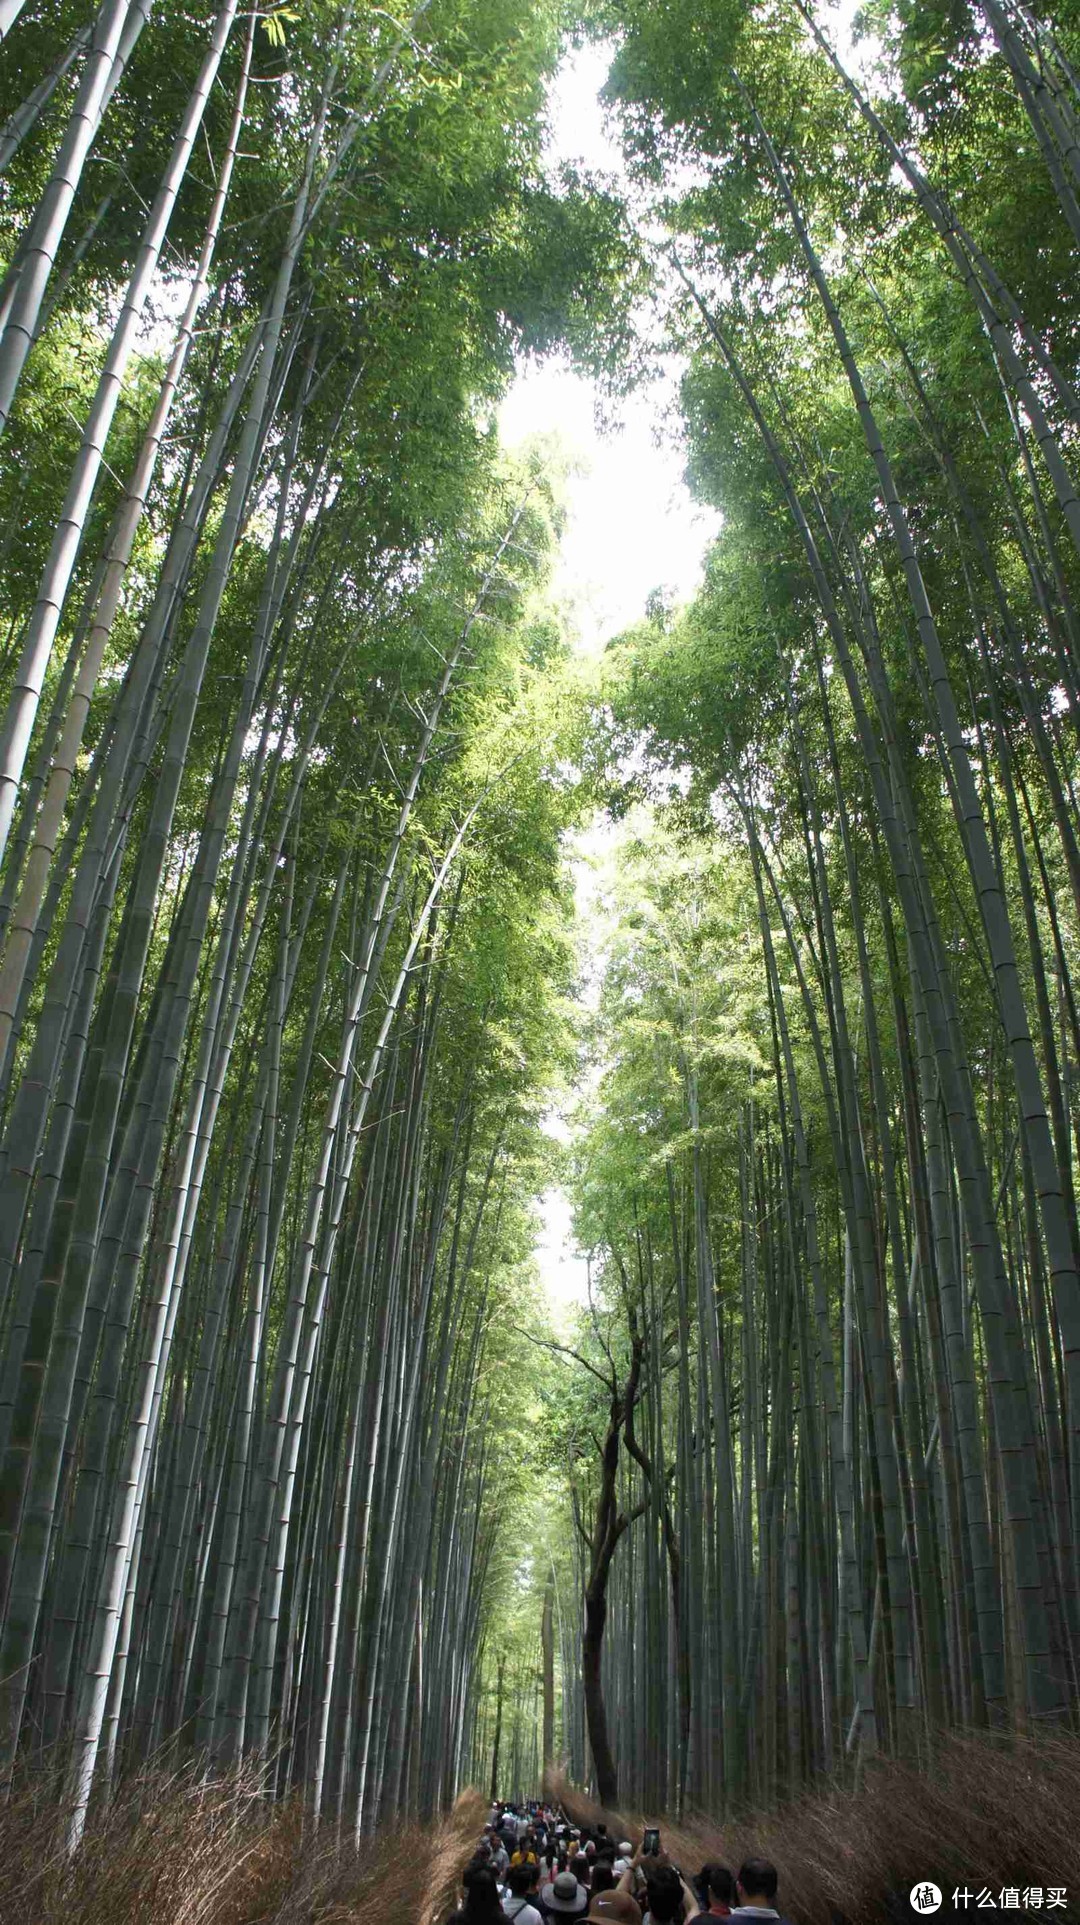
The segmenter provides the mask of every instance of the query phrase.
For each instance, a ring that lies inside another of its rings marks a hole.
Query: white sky
[[[617,411],[615,431],[600,433],[596,425],[598,394],[594,383],[562,362],[523,368],[500,407],[501,438],[510,446],[536,432],[557,432],[582,469],[569,483],[569,522],[554,586],[579,629],[579,646],[590,653],[642,615],[646,596],[657,586],[672,590],[677,600],[689,599],[698,585],[705,548],[720,524],[716,514],[693,503],[682,477],[684,458],[671,421],[661,421],[673,402],[678,369],[674,362],[659,381],[632,397]],[[608,134],[598,93],[606,78],[612,50],[603,44],[574,49],[560,67],[551,91],[546,155],[550,162],[577,161],[597,172],[624,179],[618,147]]]
[[[673,363],[661,378],[618,408],[613,428],[597,429],[598,393],[595,384],[563,362],[522,368],[499,411],[500,434],[508,447],[534,433],[558,433],[575,465],[568,487],[568,519],[554,585],[577,630],[578,647],[591,654],[642,615],[649,591],[662,586],[680,602],[690,598],[699,584],[705,550],[719,527],[719,516],[693,502],[682,476],[684,458],[671,417],[678,367]],[[598,94],[609,70],[610,48],[589,46],[573,51],[560,68],[550,95],[549,161],[580,161],[591,170],[622,177],[621,156],[607,133]],[[542,1195],[540,1228],[535,1254],[555,1325],[560,1329],[586,1297],[587,1262],[575,1246],[569,1199],[557,1186]],[[595,978],[598,958],[590,953],[590,930],[595,930],[596,868],[607,852],[610,826],[601,820],[578,837],[572,860],[588,978]],[[560,1142],[570,1140],[566,1116],[553,1110],[545,1126]]]
[[[554,586],[572,619],[581,651],[591,654],[643,614],[646,597],[655,587],[669,590],[677,603],[687,601],[699,586],[705,551],[719,529],[719,515],[693,501],[683,479],[684,457],[672,412],[680,367],[672,360],[662,377],[621,405],[614,432],[597,428],[598,396],[595,384],[562,362],[521,369],[499,412],[500,433],[508,447],[536,432],[559,434],[578,467],[569,484],[569,524],[562,545]],[[607,75],[612,49],[601,43],[573,50],[560,66],[549,96],[548,160],[581,162],[589,169],[626,182],[620,152],[605,123],[608,116],[598,97]],[[587,1261],[574,1245],[569,1198],[555,1187],[541,1197],[541,1224],[535,1252],[555,1325],[560,1328],[586,1296]],[[603,964],[599,877],[614,851],[612,825],[603,818],[578,837],[572,857],[579,921],[584,937],[587,1000],[597,993]],[[833,42],[853,68],[866,71],[875,56],[875,41],[854,48],[850,25],[859,0],[835,0],[826,17]],[[570,1140],[566,1115],[554,1110],[545,1125],[560,1142]]]
[[[547,1297],[553,1325],[559,1334],[566,1334],[567,1323],[575,1308],[586,1301],[587,1267],[584,1255],[578,1252],[574,1241],[570,1201],[565,1191],[560,1187],[547,1190],[540,1199],[540,1231],[533,1251]]]
[[[687,601],[699,583],[704,552],[719,524],[718,515],[693,503],[682,479],[683,454],[670,438],[658,443],[658,419],[669,383],[636,395],[621,407],[617,430],[600,434],[595,424],[596,393],[592,382],[565,366],[549,364],[520,373],[499,411],[502,437],[511,446],[531,433],[557,431],[582,466],[568,483],[569,521],[554,582],[555,592],[567,606],[584,652],[593,652],[642,615],[647,594],[659,586],[673,591],[676,601]]]

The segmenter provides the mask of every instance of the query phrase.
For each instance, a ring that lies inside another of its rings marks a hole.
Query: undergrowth
[[[93,1808],[80,1849],[71,1857],[64,1849],[63,1770],[23,1768],[0,1810],[0,1920],[9,1925],[361,1925],[437,1925],[454,1907],[461,1872],[483,1823],[484,1803],[471,1792],[433,1824],[388,1826],[360,1844],[336,1840],[333,1825],[315,1826],[299,1798],[270,1802],[255,1771],[210,1775],[195,1769],[146,1769],[123,1778],[112,1799]],[[946,1894],[936,1920],[1000,1916],[1000,1892],[1015,1889],[1020,1901],[1006,1915],[1047,1925],[1080,1925],[1080,1741],[1058,1734],[1019,1739],[955,1733],[941,1738],[929,1760],[909,1764],[884,1759],[867,1768],[856,1788],[828,1784],[769,1812],[746,1812],[719,1823],[700,1813],[670,1821],[661,1814],[606,1813],[563,1779],[550,1786],[577,1822],[604,1817],[615,1835],[639,1834],[643,1817],[660,1821],[664,1847],[688,1875],[713,1858],[735,1869],[748,1854],[765,1854],[779,1867],[781,1909],[796,1925],[913,1925],[908,1892],[917,1881],[933,1880]],[[950,1901],[954,1888],[971,1890],[972,1903],[955,1911]],[[1066,1908],[1046,1906],[1051,1887],[1068,1891]],[[1021,1902],[1032,1887],[1045,1895],[1039,1907]],[[995,1907],[976,1906],[975,1894],[990,1892]]]
[[[356,1849],[350,1836],[338,1842],[332,1825],[315,1826],[299,1798],[272,1803],[253,1771],[211,1776],[194,1769],[146,1769],[123,1779],[111,1801],[93,1808],[81,1845],[72,1856],[65,1851],[61,1768],[23,1770],[0,1809],[0,1920],[6,1925],[346,1925],[383,1919],[429,1925],[451,1910],[463,1864],[484,1821],[480,1797],[467,1793],[447,1815],[428,1826],[402,1825],[382,1829]]]
[[[663,1847],[688,1876],[712,1859],[735,1869],[749,1855],[763,1855],[775,1862],[780,1875],[779,1908],[796,1925],[912,1925],[917,1917],[908,1897],[915,1882],[932,1880],[945,1895],[935,1920],[966,1919],[971,1925],[997,1916],[1049,1925],[1080,1925],[1080,1740],[1046,1732],[1029,1738],[995,1738],[986,1734],[945,1734],[919,1765],[884,1759],[869,1765],[855,1789],[827,1784],[768,1812],[747,1812],[720,1823],[699,1813],[669,1822],[660,1815]],[[564,1781],[552,1786],[578,1823],[607,1816],[609,1830],[639,1835],[643,1817],[656,1823],[658,1814],[607,1814]],[[1050,1887],[1067,1889],[1065,1909],[1046,1904]],[[972,1900],[953,1908],[952,1893],[967,1889]],[[1002,1908],[1001,1894],[1015,1891],[1017,1904]],[[1042,1903],[1023,1902],[1033,1888],[1042,1894]],[[975,1901],[985,1891],[994,1899],[993,1907]]]

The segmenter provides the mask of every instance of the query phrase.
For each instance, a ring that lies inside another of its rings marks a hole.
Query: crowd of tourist
[[[647,1831],[638,1846],[628,1839],[613,1840],[603,1822],[574,1827],[559,1807],[537,1804],[523,1810],[511,1804],[496,1803],[462,1879],[463,1898],[446,1925],[563,1925],[575,1920],[611,1925],[710,1925],[715,1918],[745,1921],[747,1925],[788,1925],[776,1908],[777,1871],[766,1859],[749,1858],[734,1872],[719,1863],[708,1863],[689,1879],[662,1848],[658,1831]]]

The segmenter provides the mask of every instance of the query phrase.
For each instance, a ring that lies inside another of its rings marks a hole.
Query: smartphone
[[[660,1848],[660,1832],[658,1827],[647,1826],[644,1830],[644,1834],[642,1850],[643,1855],[659,1856]]]

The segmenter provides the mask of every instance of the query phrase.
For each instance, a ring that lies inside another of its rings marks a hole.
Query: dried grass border
[[[773,1811],[743,1813],[721,1824],[701,1813],[679,1821],[660,1819],[664,1846],[685,1871],[696,1871],[710,1859],[735,1869],[746,1856],[762,1853],[776,1864],[781,1878],[779,1904],[794,1925],[913,1925],[908,1893],[917,1880],[932,1879],[947,1896],[936,1920],[1002,1918],[1080,1925],[1080,1738],[1046,1731],[1030,1737],[966,1733],[942,1734],[925,1766],[881,1759],[867,1769],[857,1789],[829,1783]],[[951,1907],[951,1893],[955,1888],[988,1889],[996,1901],[1002,1889],[1065,1887],[1069,1895],[1066,1909],[1026,1908],[1005,1912]],[[642,1814],[608,1814],[564,1779],[556,1778],[549,1787],[578,1823],[604,1818],[617,1837],[641,1832]]]

